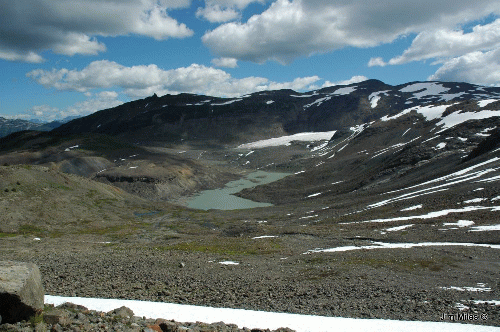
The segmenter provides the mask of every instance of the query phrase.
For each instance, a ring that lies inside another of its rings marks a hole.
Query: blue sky
[[[347,84],[373,78],[394,85],[412,81],[438,80],[467,82],[484,85],[500,85],[500,1],[438,0],[384,0],[373,3],[360,0],[32,0],[0,0],[0,117],[37,118],[49,121],[75,115],[84,115],[129,101],[152,95],[182,92],[231,97],[263,90],[287,88],[299,91],[306,91],[333,85]]]

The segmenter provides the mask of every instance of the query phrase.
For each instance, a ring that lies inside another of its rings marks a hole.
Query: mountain
[[[135,299],[348,317],[441,321],[443,312],[458,318],[465,313],[483,314],[488,318],[469,323],[499,326],[498,302],[500,182],[500,88],[445,82],[414,82],[393,86],[372,79],[364,82],[301,93],[290,90],[264,91],[236,98],[223,98],[186,94],[147,97],[68,122],[51,131],[20,131],[0,139],[0,208],[8,212],[0,215],[0,252],[8,259],[35,258],[45,270],[47,288],[59,295],[136,298]],[[208,194],[224,203],[237,197],[268,203],[264,207],[228,210],[187,208],[195,195],[206,189],[215,189]],[[286,173],[278,181],[251,187],[272,172]],[[219,196],[222,187],[242,190],[233,195]]]
[[[154,96],[131,102],[72,121],[57,128],[57,132],[70,133],[95,132],[118,136],[132,142],[174,142],[187,141],[233,145],[259,139],[303,132],[340,130],[396,114],[403,110],[418,106],[444,104],[469,100],[480,100],[500,97],[500,88],[484,87],[462,83],[418,82],[395,86],[390,86],[376,80],[369,80],[363,82],[346,86],[335,86],[305,93],[284,90],[259,92],[237,98],[220,98],[190,94],[168,95],[161,97]]]
[[[41,120],[37,119],[26,120],[16,119],[7,119],[0,117],[0,137],[3,137],[15,132],[21,131],[28,130],[49,131],[56,128],[65,123],[74,119],[79,117],[68,117],[61,120],[54,121],[50,122],[45,122]]]

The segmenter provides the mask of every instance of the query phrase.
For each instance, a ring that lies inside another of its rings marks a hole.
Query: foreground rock
[[[147,319],[143,317],[134,316],[133,312],[130,308],[122,307],[105,313],[87,309],[86,307],[69,303],[65,303],[57,307],[48,306],[39,319],[21,322],[14,324],[6,324],[0,325],[0,331],[109,331],[138,332],[178,332],[182,331],[189,332],[207,331],[222,332],[238,332],[242,331],[247,332],[270,332],[269,328],[265,330],[256,329],[240,328],[233,324],[227,324],[220,322],[210,324],[198,322],[192,323],[182,323],[171,320],[159,319]],[[279,328],[273,332],[293,332],[293,330],[286,328]]]
[[[40,272],[37,266],[33,263],[29,263],[10,261],[0,261],[0,314],[2,323],[13,323],[28,319],[32,316],[39,310],[43,309],[44,301],[44,290],[42,285]]]

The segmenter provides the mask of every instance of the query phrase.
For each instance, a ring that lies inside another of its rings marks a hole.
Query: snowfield
[[[328,132],[309,132],[299,133],[292,135],[284,136],[247,143],[238,146],[238,148],[244,149],[248,149],[261,148],[275,146],[290,145],[292,141],[305,141],[309,142],[311,141],[330,140],[336,131],[330,131]]]
[[[130,308],[136,316],[144,316],[148,318],[157,318],[172,319],[179,322],[193,322],[197,321],[211,323],[223,321],[227,324],[235,324],[242,328],[276,329],[280,327],[288,327],[294,329],[298,332],[315,332],[344,331],[355,332],[359,331],[382,332],[415,332],[419,331],[436,332],[495,332],[500,331],[499,327],[455,323],[433,322],[384,320],[380,319],[361,319],[292,314],[248,310],[240,309],[218,308],[188,305],[130,300],[66,297],[45,295],[45,303],[57,305],[69,302],[87,307],[87,309],[107,312],[122,306]]]

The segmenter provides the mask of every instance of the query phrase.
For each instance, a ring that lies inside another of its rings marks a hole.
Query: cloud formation
[[[205,7],[199,7],[196,12],[196,16],[200,18],[201,17],[213,23],[219,23],[231,21],[237,19],[241,18],[241,11],[249,5],[249,4],[254,2],[263,3],[266,1],[264,0],[205,0]]]
[[[459,57],[452,58],[445,62],[443,64],[436,72],[428,78],[429,80],[440,81],[469,82],[484,85],[491,85],[500,86],[500,47],[494,50],[486,52],[471,52]]]
[[[39,52],[51,49],[54,53],[72,56],[76,54],[94,55],[106,50],[106,46],[94,37],[98,36],[113,36],[135,34],[162,40],[169,38],[183,38],[193,35],[193,31],[184,24],[178,22],[168,15],[168,10],[188,6],[191,0],[125,0],[121,1],[103,0],[39,0],[23,1],[3,1],[0,5],[0,59],[37,63],[44,61]]]
[[[443,28],[420,32],[412,42],[411,46],[400,55],[393,58],[386,62],[380,57],[371,58],[367,66],[399,65],[415,61],[424,61],[432,58],[434,64],[441,64],[440,68],[427,79],[446,81],[461,81],[485,85],[500,85],[500,62],[498,57],[500,53],[500,18],[490,23],[474,26],[469,33],[461,29],[447,29]]]
[[[261,14],[252,16],[247,22],[229,22],[207,32],[202,38],[203,42],[216,55],[261,63],[271,60],[286,64],[299,57],[332,51],[349,46],[358,47],[371,47],[390,42],[401,36],[439,29],[452,29],[458,25],[495,13],[500,13],[500,3],[496,0],[475,1],[471,0],[459,0],[451,2],[443,0],[424,0],[420,1],[406,0],[397,1],[385,0],[368,4],[362,0],[342,0],[333,2],[328,0],[277,0]]]
[[[277,89],[288,89],[301,90],[308,89],[315,83],[321,79],[317,76],[295,78],[292,82],[274,82],[262,77],[248,77],[240,79],[233,78],[230,74],[223,70],[197,64],[169,70],[164,70],[153,64],[127,67],[112,61],[102,60],[93,62],[81,70],[57,69],[47,70],[39,69],[31,71],[26,75],[47,88],[54,88],[58,90],[73,91],[87,93],[97,89],[120,89],[131,98],[136,98],[149,96],[155,93],[162,95],[169,93],[176,93],[185,92],[227,97],[239,96],[258,91]]]
[[[61,109],[47,105],[41,105],[33,106],[31,109],[27,110],[27,114],[18,115],[17,118],[22,118],[26,119],[37,118],[48,122],[63,119],[70,116],[85,116],[100,110],[118,106],[124,103],[118,99],[118,94],[114,91],[103,91],[96,94],[91,93],[87,94],[88,99],[74,104],[74,105]]]
[[[232,68],[236,68],[237,66],[237,59],[231,58],[215,58],[217,59],[212,59],[211,63],[215,66],[220,67]]]

